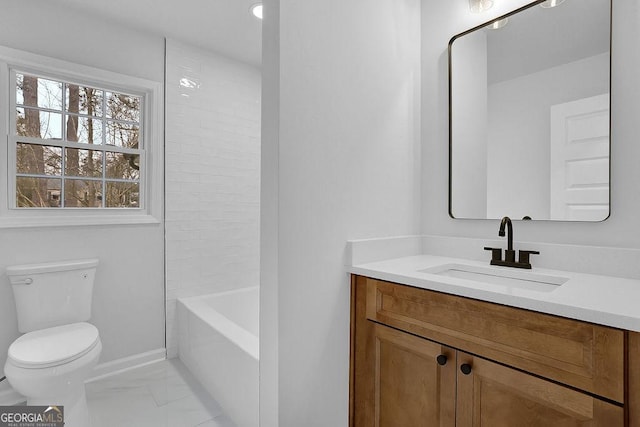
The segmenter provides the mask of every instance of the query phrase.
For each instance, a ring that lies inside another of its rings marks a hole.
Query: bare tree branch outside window
[[[140,152],[142,98],[88,86],[58,81],[16,72],[16,121],[15,125],[16,145],[16,206],[27,208],[63,207],[68,208],[139,208],[141,150]]]

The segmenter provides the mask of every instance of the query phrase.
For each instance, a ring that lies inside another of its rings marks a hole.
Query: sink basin
[[[445,264],[418,271],[425,273],[468,280],[496,285],[507,288],[513,288],[524,289],[542,292],[551,292],[570,279],[564,277],[547,275],[520,270],[508,270],[505,268],[496,268],[476,266],[461,264]]]

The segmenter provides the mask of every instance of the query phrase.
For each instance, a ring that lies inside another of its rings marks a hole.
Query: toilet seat
[[[32,369],[48,368],[68,363],[83,356],[92,350],[99,342],[99,333],[95,326],[85,322],[79,322],[35,331],[24,334],[12,343],[8,351],[8,357],[13,365],[18,367]]]

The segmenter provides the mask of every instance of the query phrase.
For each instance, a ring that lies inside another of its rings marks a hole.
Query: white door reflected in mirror
[[[551,204],[551,218],[563,218],[568,220],[599,221],[605,219],[609,214],[609,136],[610,132],[609,113],[609,95],[605,94],[557,105],[551,107],[551,139],[550,150],[551,172],[550,192]]]

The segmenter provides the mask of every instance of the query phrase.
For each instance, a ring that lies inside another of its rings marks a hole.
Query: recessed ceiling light
[[[508,17],[503,19],[494,21],[493,23],[488,26],[488,28],[495,30],[504,27],[508,22]]]
[[[552,8],[557,6],[564,2],[564,0],[548,0],[540,4],[541,7],[546,8]]]
[[[261,20],[263,19],[263,4],[261,3],[256,3],[250,7],[250,11],[253,16]]]
[[[469,0],[469,7],[472,13],[478,13],[483,12],[489,9],[493,6],[493,0]]]

